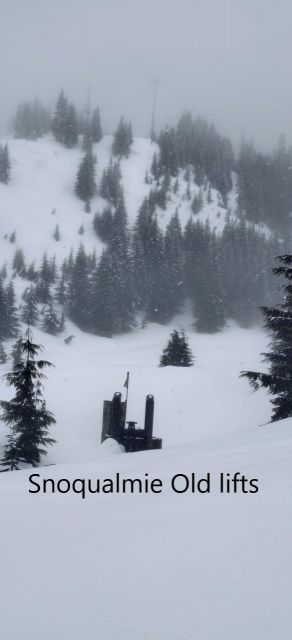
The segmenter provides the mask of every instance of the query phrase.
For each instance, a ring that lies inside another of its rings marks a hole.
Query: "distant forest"
[[[80,249],[65,258],[61,268],[46,253],[39,268],[29,264],[21,249],[17,246],[12,266],[12,281],[8,276],[10,271],[5,264],[0,273],[0,342],[17,335],[19,319],[41,327],[52,335],[62,331],[67,317],[84,330],[105,337],[128,331],[139,322],[142,326],[151,321],[166,323],[187,304],[191,306],[196,330],[206,332],[219,331],[230,318],[247,327],[259,320],[259,305],[273,304],[275,300],[275,287],[271,270],[275,256],[286,250],[289,236],[292,206],[292,148],[286,146],[282,136],[276,150],[268,155],[256,150],[252,144],[244,142],[236,156],[230,141],[202,118],[193,119],[189,113],[183,114],[176,127],[165,128],[158,134],[151,132],[151,138],[158,144],[151,168],[144,178],[150,190],[139,209],[134,227],[129,228],[120,167],[120,158],[130,156],[133,139],[131,123],[121,119],[113,138],[111,160],[97,185],[95,174],[97,158],[95,144],[104,136],[98,107],[81,114],[61,91],[53,115],[38,101],[20,104],[14,118],[14,137],[35,140],[50,132],[58,142],[70,148],[81,144],[83,156],[76,176],[72,176],[72,188],[84,204],[86,212],[91,213],[93,195],[98,194],[106,201],[103,210],[93,212],[92,222],[94,231],[105,246],[98,260],[95,254],[88,254],[82,240],[84,228],[80,227]],[[215,232],[208,223],[202,224],[197,217],[202,207],[212,201],[212,189],[218,190],[221,204],[226,210],[225,226],[221,234]],[[164,233],[159,226],[159,210],[166,210],[171,197],[179,191],[182,199],[190,200],[192,215],[183,229],[176,211],[171,219]],[[9,183],[10,162],[8,145],[0,148],[0,181],[2,165],[3,182]],[[16,306],[13,282],[14,276],[28,281],[20,307]],[[237,192],[236,221],[229,212],[229,195],[232,190]],[[58,242],[63,236],[57,224],[53,238]],[[7,239],[12,243],[16,242],[17,231]],[[199,190],[194,197],[191,186],[195,184]],[[264,232],[260,223],[265,223],[270,229]]]

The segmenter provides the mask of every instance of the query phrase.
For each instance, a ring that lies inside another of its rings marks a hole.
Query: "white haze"
[[[106,131],[112,131],[122,114],[133,120],[135,135],[148,135],[150,126],[153,86],[153,79],[157,81],[157,124],[173,123],[185,108],[206,116],[237,143],[243,134],[263,148],[269,148],[275,144],[280,133],[285,132],[288,141],[292,142],[291,128],[292,98],[288,72],[292,55],[292,4],[287,0],[204,0],[59,0],[0,0],[0,33],[1,81],[0,126],[3,134],[17,102],[37,96],[53,107],[60,88],[80,107],[85,104],[89,87],[92,104],[99,103]]]

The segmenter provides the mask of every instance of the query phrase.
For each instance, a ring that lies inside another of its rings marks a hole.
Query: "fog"
[[[184,109],[207,117],[236,143],[244,136],[253,139],[260,148],[268,149],[276,143],[280,133],[284,132],[291,144],[292,96],[290,69],[292,54],[292,4],[286,0],[161,0],[0,0],[0,31],[1,87],[0,120],[2,134],[18,102],[37,96],[53,108],[60,89],[81,108],[85,105],[89,90],[92,106],[99,105],[105,131],[112,132],[122,114],[132,120],[135,135],[149,135],[154,83],[157,91],[156,126],[175,122]]]

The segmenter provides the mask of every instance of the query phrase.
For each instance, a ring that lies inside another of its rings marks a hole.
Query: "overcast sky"
[[[0,0],[0,120],[2,130],[17,102],[38,97],[53,107],[60,88],[80,107],[85,103],[89,86],[92,105],[99,104],[105,130],[111,132],[122,115],[132,120],[135,135],[147,135],[150,127],[153,81],[157,81],[157,120],[159,125],[175,122],[183,110],[191,110],[194,115],[203,114],[237,143],[243,134],[263,148],[269,148],[276,143],[280,133],[285,132],[288,142],[292,143],[292,90],[291,81],[292,49],[292,0],[6,0]]]

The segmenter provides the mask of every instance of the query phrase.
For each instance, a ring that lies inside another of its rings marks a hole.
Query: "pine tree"
[[[24,323],[30,325],[35,326],[39,319],[39,313],[37,303],[36,292],[35,287],[31,286],[24,291],[23,296],[24,303],[21,310],[21,318]]]
[[[78,126],[77,121],[76,110],[74,104],[70,103],[68,106],[66,114],[65,123],[64,139],[64,143],[67,148],[73,148],[77,144],[78,138]]]
[[[109,242],[111,236],[113,231],[113,215],[111,207],[106,207],[101,214],[96,213],[93,220],[93,227],[98,237],[105,243]]]
[[[127,215],[123,199],[121,199],[116,211],[112,217],[111,228],[107,241],[109,246],[103,253],[94,275],[91,290],[91,311],[93,331],[100,335],[111,335],[130,331],[135,324],[134,311],[133,277],[129,246],[129,236],[127,226]]]
[[[0,183],[7,184],[9,183],[11,166],[9,152],[7,143],[4,145],[0,145]]]
[[[120,158],[123,156],[128,157],[130,152],[130,148],[133,142],[133,137],[131,124],[125,122],[123,118],[121,118],[117,130],[115,134],[112,148],[112,152],[114,156],[119,156]]]
[[[12,267],[16,274],[20,276],[21,277],[25,277],[26,275],[26,267],[24,255],[23,251],[21,249],[17,249],[14,256],[13,260]]]
[[[179,331],[173,330],[170,335],[170,338],[168,342],[166,347],[163,349],[163,353],[160,359],[160,366],[173,366],[188,367],[193,365],[194,359],[192,353],[188,344],[188,340],[183,330]]]
[[[4,451],[4,456],[1,463],[3,466],[12,470],[18,467],[19,463],[26,463],[36,466],[41,460],[41,456],[47,455],[47,446],[55,444],[55,440],[49,437],[48,427],[56,422],[53,414],[47,410],[42,394],[42,387],[41,382],[45,377],[42,371],[45,367],[52,366],[50,362],[35,359],[42,347],[33,343],[30,329],[27,329],[22,346],[24,359],[9,373],[5,375],[8,386],[15,387],[15,396],[9,401],[0,400],[0,406],[2,410],[1,419],[4,423],[10,426],[10,431]]]
[[[13,346],[11,353],[11,357],[13,366],[13,368],[16,368],[23,360],[23,352],[22,348],[23,340],[21,335],[16,341]]]
[[[63,306],[65,306],[67,301],[67,288],[64,274],[62,274],[57,284],[56,289],[55,299],[57,303]]]
[[[201,189],[200,188],[199,192],[194,198],[191,205],[192,212],[195,214],[198,214],[201,210],[203,205],[203,201]]]
[[[75,192],[78,196],[81,199],[87,203],[89,203],[91,199],[95,194],[96,190],[95,175],[95,167],[94,158],[91,152],[85,153],[85,155],[79,167],[75,184]]]
[[[97,107],[93,112],[91,120],[90,127],[91,138],[93,143],[97,143],[101,140],[103,136],[101,124],[100,117],[99,109]]]
[[[42,329],[47,333],[51,335],[57,335],[61,330],[61,322],[57,315],[57,314],[51,302],[46,307],[44,311],[43,316]]]
[[[86,254],[83,245],[81,244],[72,268],[72,271],[68,287],[68,313],[73,322],[83,330],[87,330],[90,326],[90,311],[89,307],[90,301],[90,283],[88,263]]]
[[[122,196],[121,177],[120,167],[118,162],[113,163],[111,161],[110,164],[103,172],[99,190],[99,195],[103,198],[108,200],[111,205],[117,207],[120,200]]]
[[[12,338],[17,336],[19,331],[19,322],[17,310],[16,305],[16,299],[15,294],[14,287],[11,281],[6,288],[6,311],[7,323],[6,338]]]
[[[0,341],[2,341],[6,339],[7,335],[7,314],[6,293],[5,288],[3,284],[1,277],[0,279]]]
[[[252,387],[256,390],[261,387],[266,388],[273,397],[271,401],[274,408],[271,419],[273,421],[284,419],[292,416],[292,321],[292,255],[282,255],[277,259],[281,262],[280,266],[273,269],[273,273],[285,278],[286,282],[281,287],[284,292],[283,303],[270,307],[262,307],[265,327],[268,331],[272,338],[270,346],[271,350],[263,355],[265,361],[269,364],[269,369],[268,373],[264,373],[252,371],[245,371],[241,373],[241,376],[247,377]]]
[[[56,225],[53,235],[53,237],[56,241],[60,241],[60,234],[59,225]]]
[[[167,227],[164,238],[164,248],[167,284],[168,298],[169,318],[180,311],[182,307],[185,295],[184,282],[184,272],[183,237],[180,223],[177,211],[172,217]]]
[[[49,110],[36,98],[32,103],[27,102],[23,103],[18,106],[14,122],[14,137],[17,138],[31,140],[35,140],[45,134],[50,130],[51,118]]]
[[[65,145],[66,135],[67,122],[68,110],[68,101],[64,94],[64,91],[62,90],[58,98],[55,111],[52,122],[52,131],[57,141]]]
[[[7,362],[8,358],[6,353],[2,342],[0,342],[0,364],[5,364]]]

